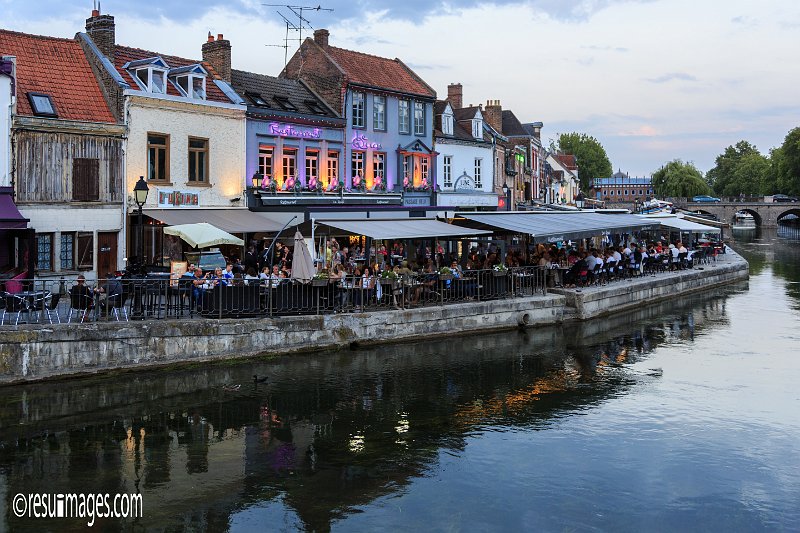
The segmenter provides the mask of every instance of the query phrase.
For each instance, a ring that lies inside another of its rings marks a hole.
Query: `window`
[[[245,92],[245,96],[252,102],[257,106],[262,106],[267,107],[268,103],[264,99],[259,93],[249,92]]]
[[[475,188],[482,188],[481,180],[482,168],[482,158],[474,158],[474,176]]]
[[[29,92],[28,96],[31,106],[34,115],[39,116],[52,117],[56,117],[58,116],[53,102],[50,96],[43,93]]]
[[[206,78],[204,74],[193,74],[188,74],[177,75],[171,79],[176,83],[182,95],[191,98],[204,100],[206,97],[205,84],[206,86]]]
[[[282,96],[274,96],[273,99],[280,108],[287,111],[297,111],[297,107],[289,101],[288,97]]]
[[[453,123],[453,116],[449,114],[442,114],[442,131],[444,135],[453,135],[454,124]]]
[[[288,177],[296,177],[296,161],[297,151],[294,149],[285,149],[282,158],[282,166],[284,183]]]
[[[148,133],[148,180],[169,181],[169,136],[160,134]]]
[[[472,120],[472,134],[474,138],[479,139],[483,137],[482,132],[482,121],[480,120],[474,119],[476,120]]]
[[[414,131],[415,135],[425,135],[425,112],[424,103],[415,101],[414,104]]]
[[[408,180],[411,181],[412,175],[411,177],[412,160],[412,156],[403,156],[403,176],[404,180]]]
[[[361,128],[365,127],[365,94],[362,92],[352,92],[352,126]]]
[[[74,259],[75,255],[75,234],[71,233],[62,233],[61,236],[60,259],[60,266],[61,270],[73,270],[75,267],[75,263]]]
[[[443,183],[444,187],[448,187],[452,186],[452,156],[443,156]]]
[[[77,261],[78,269],[88,269],[90,270],[94,268],[93,259],[94,252],[93,241],[93,233],[77,233]]]
[[[316,151],[306,151],[305,161],[306,181],[306,185],[310,184],[312,177],[316,182],[319,178],[318,171],[318,157],[319,153]]]
[[[373,130],[386,131],[386,96],[373,96]]]
[[[273,176],[273,156],[274,148],[270,146],[265,146],[259,146],[258,165],[258,172],[264,176],[272,178]]]
[[[189,164],[188,179],[190,183],[208,183],[208,154],[209,143],[207,139],[192,138],[190,137],[188,143],[189,155]]]
[[[142,88],[145,91],[157,94],[165,94],[166,74],[166,70],[151,68],[143,68],[135,70],[135,78]]]
[[[72,201],[95,201],[99,200],[99,160],[95,158],[78,158],[73,159],[72,172]]]
[[[311,100],[305,100],[304,103],[311,113],[316,114],[323,115],[327,114],[325,110],[318,102]]]
[[[386,186],[385,177],[385,169],[386,153],[373,152],[373,179],[380,177],[382,186]]]
[[[327,169],[328,185],[329,187],[331,183],[338,184],[339,175],[338,171],[339,153],[338,151],[328,151]]]
[[[353,151],[352,154],[351,175],[351,179],[360,175],[363,179],[365,152],[357,151]]]
[[[36,234],[37,258],[36,268],[41,271],[52,271],[52,262],[53,248],[52,243],[53,235],[49,233],[45,233],[41,234]]]
[[[407,100],[399,100],[398,105],[398,112],[399,132],[407,134],[410,133],[410,102]]]
[[[430,186],[429,175],[429,159],[426,157],[421,157],[420,162],[421,180],[429,184]]]

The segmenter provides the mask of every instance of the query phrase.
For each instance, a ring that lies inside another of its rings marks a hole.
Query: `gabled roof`
[[[75,40],[33,35],[4,30],[0,30],[0,54],[16,56],[17,114],[24,116],[34,116],[27,93],[43,93],[49,95],[55,107],[59,119],[89,122],[114,123],[116,122],[106,103],[98,83],[79,43]]]
[[[206,84],[206,95],[208,101],[230,103],[232,102],[213,81],[221,79],[210,64],[196,60],[187,59],[175,56],[161,54],[141,49],[117,45],[115,49],[114,66],[125,81],[134,89],[138,90],[139,86],[125,67],[127,63],[136,64],[141,60],[149,60],[160,57],[172,70],[181,67],[191,67],[200,63],[209,75]],[[173,96],[183,96],[169,80],[167,86],[167,94]]]
[[[464,109],[457,109],[453,110],[454,119],[453,130],[453,135],[445,135],[442,128],[442,116],[450,101],[444,100],[437,100],[434,105],[435,111],[434,136],[443,139],[453,139],[478,143],[486,142],[485,135],[478,139],[473,136],[471,130],[471,119],[475,117],[475,112],[479,108],[472,108],[464,113]],[[460,122],[470,122],[469,126],[462,125]],[[469,118],[459,119],[459,115]]]
[[[471,120],[475,118],[480,111],[480,107],[468,107],[454,110],[455,120],[460,121]]]
[[[347,77],[349,82],[370,87],[386,89],[397,92],[435,98],[436,92],[399,59],[390,59],[330,46],[321,47],[343,72]]]
[[[511,110],[502,110],[502,126],[503,134],[509,137],[525,136],[529,136],[528,132],[523,127],[521,123]]]
[[[559,161],[562,166],[569,170],[578,170],[577,160],[576,156],[571,154],[554,154],[555,158]]]
[[[314,115],[319,117],[338,118],[337,114],[321,99],[302,83],[296,80],[275,77],[238,70],[231,70],[231,84],[236,91],[249,107],[257,107],[265,110],[284,111],[286,109],[275,101],[275,97],[284,98],[297,109],[296,113]],[[267,106],[258,106],[252,98],[257,95],[264,100]],[[316,108],[312,104],[316,104]]]

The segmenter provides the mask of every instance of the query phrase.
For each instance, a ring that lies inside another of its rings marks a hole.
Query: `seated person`
[[[123,288],[119,279],[115,277],[113,273],[107,273],[106,276],[107,277],[105,285],[94,290],[97,300],[97,312],[105,307],[107,315],[107,310],[113,306],[115,297],[120,298],[123,292]]]
[[[86,284],[86,280],[84,275],[80,274],[77,278],[77,283],[70,290],[70,299],[72,308],[82,310],[92,309],[94,301],[93,292]]]
[[[413,305],[418,303],[422,295],[428,295],[434,292],[434,288],[438,280],[438,275],[434,272],[432,263],[428,263],[420,283],[414,287],[414,292],[411,303]]]

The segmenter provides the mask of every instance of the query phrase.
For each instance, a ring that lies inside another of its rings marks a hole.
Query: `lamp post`
[[[511,190],[505,182],[502,187],[506,200],[506,210],[509,211],[511,210]]]
[[[552,190],[551,180],[552,168],[549,163],[545,162],[544,169],[545,167],[546,189],[546,193],[545,202],[548,204],[552,203]]]
[[[252,177],[252,185],[254,189],[259,190],[261,187],[263,180],[263,174],[256,172]]]
[[[143,207],[146,202],[149,191],[149,188],[143,176],[141,175],[134,188],[134,200],[137,206],[138,222],[138,226],[137,247],[136,251],[139,259],[143,266],[144,262],[143,224]]]
[[[582,191],[579,190],[579,191],[576,197],[576,205],[579,210],[583,208],[584,204],[584,197]]]

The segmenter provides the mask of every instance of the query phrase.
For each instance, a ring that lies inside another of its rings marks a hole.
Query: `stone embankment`
[[[0,384],[178,364],[225,360],[254,356],[318,350],[362,344],[397,342],[439,336],[554,324],[573,319],[582,320],[663,300],[681,294],[731,283],[748,277],[748,263],[734,252],[719,261],[698,269],[616,282],[605,286],[585,288],[580,290],[554,289],[547,295],[501,300],[368,313],[225,320],[198,319],[177,321],[9,326],[0,327]]]

